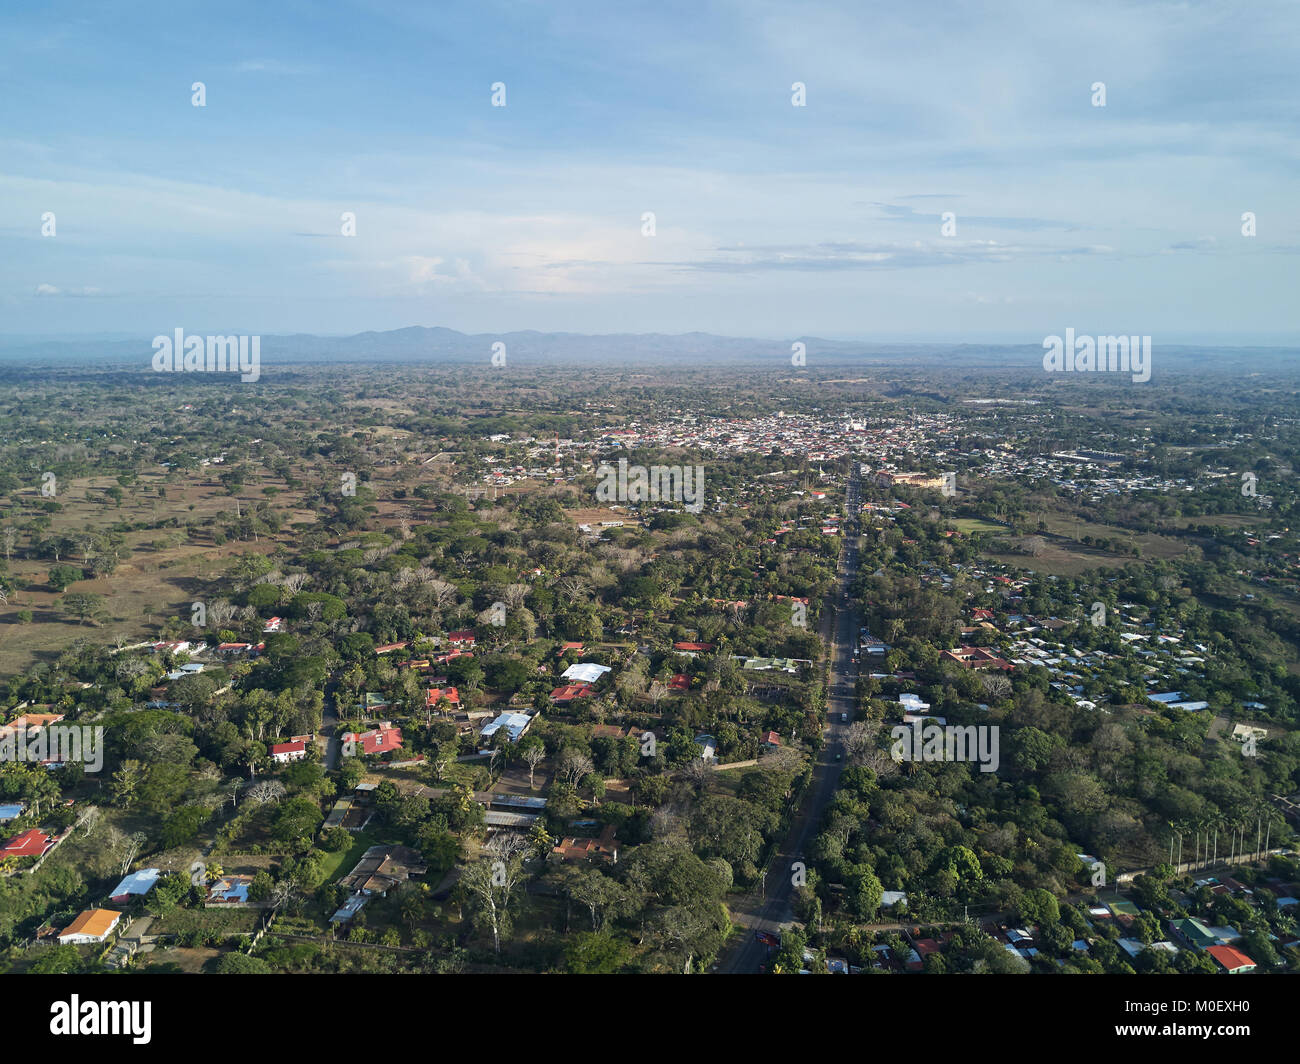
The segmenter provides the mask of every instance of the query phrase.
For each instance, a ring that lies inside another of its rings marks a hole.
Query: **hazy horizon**
[[[1300,237],[1293,196],[1297,167],[1293,59],[1300,36],[1300,9],[1262,3],[1246,18],[1220,4],[1011,5],[995,11],[935,5],[729,3],[550,8],[515,3],[437,12],[391,4],[269,21],[260,5],[236,2],[217,10],[150,3],[119,9],[9,10],[0,15],[6,87],[26,102],[6,114],[0,226],[12,250],[0,263],[0,315],[11,332],[152,335],[179,326],[198,332],[349,335],[426,323],[475,334],[520,331],[844,338],[872,342],[1031,342],[1066,328],[1149,334],[1163,342],[1291,343],[1300,338],[1293,278]]]

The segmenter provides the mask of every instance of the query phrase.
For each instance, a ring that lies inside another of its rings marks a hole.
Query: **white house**
[[[81,913],[57,937],[60,944],[80,944],[99,943],[105,941],[120,922],[123,914],[115,910],[101,909],[91,909]]]
[[[592,663],[575,663],[567,668],[562,674],[563,679],[575,682],[586,683],[595,683],[606,673],[611,671],[610,667]]]
[[[511,742],[517,742],[526,732],[531,725],[534,718],[527,714],[515,712],[505,712],[489,723],[483,728],[479,738],[487,740],[499,730],[504,728]]]

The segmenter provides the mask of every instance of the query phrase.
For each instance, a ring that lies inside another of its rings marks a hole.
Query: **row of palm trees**
[[[1232,864],[1248,855],[1258,859],[1268,852],[1276,819],[1276,810],[1266,801],[1257,798],[1244,807],[1227,814],[1216,811],[1200,817],[1169,822],[1169,863],[1177,868],[1185,864],[1189,867],[1205,867],[1224,860]]]

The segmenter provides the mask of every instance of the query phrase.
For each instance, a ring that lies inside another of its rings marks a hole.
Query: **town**
[[[0,933],[10,970],[754,972],[1272,972],[1300,963],[1296,694],[1295,487],[1271,470],[1300,444],[1295,425],[1253,408],[1171,420],[1158,399],[1128,432],[1046,396],[1024,404],[885,399],[860,385],[825,384],[795,396],[779,378],[738,400],[708,372],[644,410],[611,379],[588,430],[546,411],[426,422],[378,397],[412,395],[415,376],[356,374],[377,400],[352,429],[296,391],[293,418],[206,408],[201,384],[185,402],[160,392],[96,417],[102,439],[142,439],[133,424],[162,402],[184,432],[102,458],[19,418],[11,454],[46,452],[62,489],[54,500],[8,473],[3,749],[35,751],[56,728],[102,728],[101,765],[74,756],[11,758],[0,768]],[[696,469],[692,490],[635,491],[635,471]],[[450,381],[509,406],[514,384]],[[1240,491],[1245,466],[1259,477],[1257,493]]]

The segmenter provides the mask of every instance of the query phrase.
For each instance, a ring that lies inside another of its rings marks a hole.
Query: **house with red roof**
[[[0,737],[15,736],[25,733],[29,739],[34,739],[43,729],[64,719],[64,714],[32,713],[27,713],[17,717],[10,723],[0,728]]]
[[[460,708],[459,688],[453,687],[435,687],[426,691],[426,707],[432,709],[438,707],[439,703],[444,699],[451,707]]]
[[[690,688],[690,679],[688,675],[684,674],[674,674],[670,680],[668,686],[671,691],[688,691]]]
[[[250,658],[258,656],[265,648],[265,643],[254,644],[247,642],[231,642],[227,643],[220,643],[215,649],[215,653],[223,657],[245,657]]]
[[[585,860],[596,860],[617,863],[618,849],[614,825],[606,825],[599,837],[566,837],[553,847],[551,853],[551,859],[564,861]]]
[[[1225,945],[1209,946],[1206,950],[1225,974],[1244,974],[1254,971],[1258,965],[1254,960],[1236,948]]]
[[[471,648],[475,647],[476,637],[474,630],[459,630],[461,631],[450,632],[447,637],[448,644],[453,648]]]
[[[765,745],[771,748],[775,748],[780,746],[781,742],[779,734],[773,730],[769,730],[764,736],[763,741]]]
[[[565,705],[578,698],[589,697],[595,694],[595,689],[591,684],[570,684],[555,688],[550,695],[552,701],[559,705]]]
[[[0,849],[0,860],[15,857],[40,857],[50,849],[53,844],[52,838],[38,829],[33,828],[12,837]]]
[[[283,764],[304,759],[307,753],[305,741],[297,740],[271,745],[269,752],[273,761]]]
[[[369,755],[385,753],[401,749],[402,741],[402,731],[388,722],[384,722],[374,729],[361,733],[348,732],[343,735],[343,742],[357,744],[356,752]]]
[[[961,646],[953,650],[946,650],[940,653],[941,660],[955,663],[967,669],[980,669],[987,668],[1005,671],[1012,671],[1014,666],[986,648],[971,646]]]
[[[570,651],[583,652],[584,648],[584,643],[580,642],[563,642],[557,652],[557,657],[561,657],[566,653]]]
[[[709,643],[691,642],[674,642],[673,649],[678,652],[691,653],[708,652],[714,650],[714,644]]]

